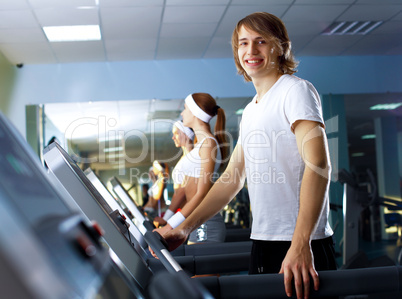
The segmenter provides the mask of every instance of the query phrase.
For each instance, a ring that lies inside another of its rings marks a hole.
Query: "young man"
[[[243,113],[239,139],[226,170],[212,188],[198,207],[181,225],[164,236],[171,251],[181,244],[192,230],[222,209],[237,193],[243,186],[246,177],[253,216],[251,237],[253,243],[249,274],[283,272],[286,294],[292,296],[292,282],[293,280],[298,298],[309,298],[311,278],[315,289],[319,288],[318,270],[336,269],[332,237],[333,233],[328,223],[329,204],[328,193],[330,173],[330,162],[319,96],[312,84],[293,75],[297,65],[291,52],[291,46],[285,26],[280,19],[270,14],[262,12],[252,14],[239,21],[233,33],[232,44],[235,61],[239,74],[243,75],[246,81],[252,81],[256,91],[254,99],[248,104]]]

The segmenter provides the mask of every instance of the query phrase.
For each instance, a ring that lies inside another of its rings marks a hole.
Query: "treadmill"
[[[231,273],[244,271],[248,269],[249,261],[249,253],[251,250],[251,242],[237,243],[239,244],[211,243],[188,245],[183,245],[171,253],[173,256],[177,257],[179,264],[188,272],[194,274],[227,273]],[[112,183],[117,199],[113,201],[124,204],[123,208],[128,206],[132,209],[127,214],[136,215],[133,221],[144,235],[147,231],[151,231],[155,228],[142,211],[135,203],[117,178],[115,177],[109,181]],[[114,198],[96,174],[93,172],[91,168],[87,168],[84,172],[96,189],[106,198]],[[163,265],[157,260],[152,258],[147,260],[147,264],[156,272],[164,269]],[[212,257],[205,257],[208,255],[215,255]],[[148,248],[148,243],[146,249]]]
[[[143,224],[145,218],[141,213],[135,216],[131,213],[138,211],[139,210],[134,210],[128,209],[126,204],[122,202],[119,197],[115,198],[92,169],[88,168],[83,172],[92,184],[98,191],[112,209],[119,210],[119,211],[123,210],[124,212],[138,229],[141,233],[141,235],[136,234],[135,236],[140,238],[136,240],[138,240],[141,245],[147,245],[145,241],[143,240],[142,235],[146,233],[146,229]]]
[[[153,273],[145,261],[149,254],[144,250],[145,244],[140,244],[138,240],[144,242],[141,233],[121,208],[120,206],[111,207],[91,183],[83,172],[75,162],[57,142],[53,142],[44,149],[43,152],[45,163],[49,170],[49,176],[54,176],[52,180],[57,181],[58,187],[70,195],[64,197],[66,203],[71,209],[89,219],[97,221],[103,229],[104,233],[103,237],[110,248],[119,259],[124,267],[134,281],[135,280],[144,290],[148,283]]]
[[[250,241],[229,242],[215,243],[204,243],[189,245],[183,245],[176,249],[172,253],[173,256],[197,256],[212,255],[227,254],[246,253],[250,253],[252,242]],[[118,199],[126,206],[137,221],[134,223],[144,223],[147,228],[152,230],[153,228],[151,222],[143,212],[140,207],[137,206],[132,198],[116,176],[109,180],[113,188],[113,191]],[[243,262],[237,261],[238,264],[243,271],[248,269],[248,260],[244,254],[242,258]],[[95,181],[91,175],[91,182]],[[242,232],[235,230],[240,234]]]
[[[115,191],[113,185],[113,190],[116,197],[113,196],[93,170],[91,168],[87,168],[84,172],[87,177],[93,185],[105,199],[109,204],[116,202],[116,204],[120,206],[130,218],[137,227],[142,234],[145,234],[146,230],[144,226],[144,221],[149,219],[142,213],[140,208],[136,206],[136,204],[131,200],[127,201],[122,197]],[[119,192],[126,192],[122,186]]]
[[[145,220],[149,221],[152,225],[152,220],[148,218],[148,217],[144,212],[135,202],[123,186],[119,179],[117,177],[113,177],[113,178],[109,180],[112,186],[114,194],[115,194],[120,201],[124,203],[124,204],[130,211],[134,217],[138,222],[142,224]]]
[[[72,298],[146,298],[139,284],[129,278],[125,269],[121,267],[119,260],[111,256],[103,240],[101,228],[70,209],[65,203],[62,195],[49,179],[37,156],[8,119],[0,112],[0,262],[0,280],[1,298],[35,299]]]
[[[190,279],[177,264],[162,243],[160,237],[154,232],[147,231],[144,237],[147,242],[154,250],[168,271],[161,271],[151,278],[151,282],[148,289],[152,299],[167,298],[261,298],[268,296],[274,298],[284,298],[283,276],[278,274],[256,275],[249,276],[245,275],[214,277],[206,277],[195,279]],[[317,297],[328,296],[336,294],[364,294],[380,292],[401,292],[402,288],[402,267],[390,267],[334,271],[326,271],[320,272],[321,286],[320,291],[312,294],[312,298]],[[192,295],[181,296],[176,296],[180,290],[180,294],[189,292]],[[202,280],[205,287],[198,285]]]
[[[146,232],[143,236],[138,228],[131,221],[115,200],[110,201],[114,207],[110,207],[108,202],[102,196],[75,162],[57,142],[53,142],[43,150],[45,162],[50,171],[58,180],[60,187],[66,190],[71,195],[65,198],[70,206],[90,219],[96,220],[103,227],[105,232],[104,237],[107,243],[123,264],[131,275],[142,287],[146,287],[153,272],[164,270],[164,267],[159,260],[153,258],[148,251],[148,244],[140,244],[145,238]],[[240,257],[235,254],[225,254],[227,253],[211,257],[206,257],[183,256],[177,257],[179,263],[188,272],[194,275],[238,271],[240,264],[243,270],[248,267],[249,253],[241,253]],[[147,227],[147,232],[152,232],[152,228]],[[135,234],[131,234],[132,230]]]

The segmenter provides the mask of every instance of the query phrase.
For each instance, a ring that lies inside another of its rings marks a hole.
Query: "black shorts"
[[[249,274],[277,273],[280,271],[282,263],[290,246],[291,242],[289,241],[265,241],[253,240],[250,262],[249,269]],[[335,256],[334,242],[332,237],[322,239],[314,240],[311,243],[314,259],[314,263],[316,271],[329,270],[336,270],[337,266]]]

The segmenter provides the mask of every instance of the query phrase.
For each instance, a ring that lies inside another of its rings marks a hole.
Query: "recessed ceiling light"
[[[361,152],[355,152],[357,153],[352,153],[351,156],[354,157],[360,157],[365,156],[365,153]]]
[[[364,139],[362,140],[367,139],[375,139],[376,137],[376,135],[374,134],[369,134],[361,136],[361,139]]]
[[[45,31],[46,36],[50,42],[64,42],[79,41],[83,41],[100,40],[101,36],[100,27],[97,25],[79,25],[75,26],[53,26],[43,27],[44,33]]]
[[[402,106],[402,103],[390,103],[388,104],[378,104],[371,107],[370,106],[370,110],[393,110],[401,106]]]
[[[365,35],[373,30],[383,23],[383,21],[338,21],[333,23],[325,30],[320,35],[357,35],[355,34],[361,35]]]
[[[234,113],[237,115],[242,115],[244,110],[243,108],[239,109]]]
[[[123,147],[113,147],[109,148],[105,148],[104,150],[105,154],[107,151],[108,153],[111,152],[116,152],[123,151]]]

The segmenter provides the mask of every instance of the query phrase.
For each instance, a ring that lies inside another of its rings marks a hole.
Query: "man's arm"
[[[243,152],[241,146],[242,145],[237,145],[233,152],[230,160],[226,169],[196,209],[187,217],[185,221],[176,228],[168,232],[164,237],[169,245],[169,250],[173,250],[183,243],[187,239],[188,235],[200,225],[215,215],[229,203],[241,189],[243,187],[245,179],[245,172]]]
[[[186,198],[187,201],[179,213],[180,215],[176,214],[168,220],[166,225],[161,228],[155,229],[161,236],[163,236],[169,231],[176,227],[179,223],[175,222],[178,218],[181,222],[190,215],[197,207],[206,195],[211,188],[213,183],[212,181],[212,177],[216,159],[216,154],[217,153],[213,154],[213,146],[215,146],[215,142],[211,139],[207,138],[204,142],[201,147],[199,153],[201,160],[200,178],[195,179],[191,178],[186,184],[188,187],[191,179],[195,182],[195,194],[190,198]]]
[[[283,262],[280,273],[284,273],[284,277],[285,289],[288,296],[292,295],[292,281],[294,278],[297,298],[302,298],[304,289],[304,298],[309,298],[310,274],[313,280],[315,289],[319,288],[319,279],[313,263],[313,254],[311,250],[311,235],[315,229],[321,212],[323,207],[325,194],[328,187],[330,172],[330,163],[327,142],[325,132],[322,126],[316,122],[303,120],[295,123],[294,130],[299,152],[306,165],[302,181],[300,193],[300,207],[295,229],[291,245]]]

